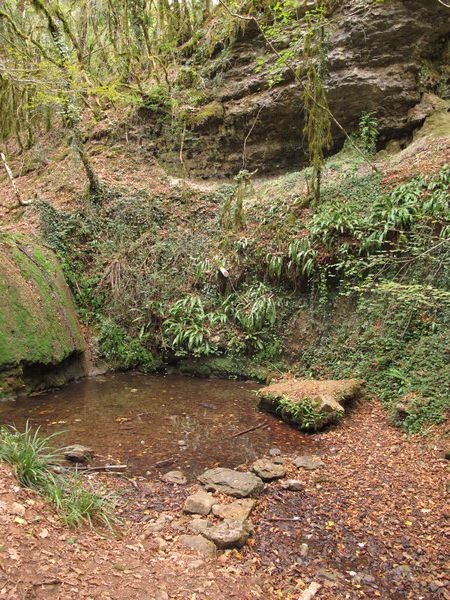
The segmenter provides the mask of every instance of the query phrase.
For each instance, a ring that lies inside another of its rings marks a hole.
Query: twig
[[[270,517],[264,520],[268,521],[272,521],[279,522],[277,521],[286,522],[296,522],[300,520],[300,517],[294,517],[290,518],[286,517]]]
[[[102,466],[93,466],[95,467],[79,466],[75,467],[73,470],[77,471],[90,472],[105,472],[112,471],[110,472],[118,471],[122,471],[127,469],[128,465],[104,465]]]
[[[336,118],[328,107],[320,104],[308,90],[298,75],[296,70],[289,61],[285,61],[285,63],[293,75],[295,82],[312,101],[317,107],[326,112],[335,124],[342,132],[349,143],[375,172],[379,173],[379,169],[375,165],[358,146],[347,132],[343,125]],[[218,1],[232,17],[249,22],[251,21],[255,23],[263,37],[265,42],[271,50],[279,59],[284,59],[267,36],[258,19],[253,16],[247,16],[232,12],[223,0]]]
[[[267,425],[267,423],[261,423],[259,424],[241,431],[229,437],[234,438],[235,438],[246,433],[250,432],[263,427]]]

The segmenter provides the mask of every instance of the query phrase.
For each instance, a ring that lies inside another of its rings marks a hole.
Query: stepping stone
[[[218,467],[213,469],[208,470],[198,477],[199,481],[204,484],[207,490],[217,491],[236,498],[243,498],[259,494],[264,488],[264,484],[262,480],[253,473],[236,471],[231,469]]]
[[[170,471],[160,477],[165,482],[173,484],[184,485],[187,483],[187,479],[182,471],[174,470],[175,471]]]
[[[217,504],[213,506],[212,511],[214,515],[222,519],[226,519],[242,521],[247,520],[250,514],[256,505],[256,501],[252,499],[240,499],[229,504],[223,505]]]
[[[190,526],[191,531],[202,534],[209,526],[210,524],[208,520],[199,518],[194,518],[191,523]]]
[[[205,515],[209,514],[213,505],[217,503],[217,499],[207,492],[201,490],[190,496],[186,499],[183,510],[186,513]]]
[[[264,481],[269,481],[281,478],[285,476],[286,470],[284,466],[275,463],[268,459],[263,458],[254,462],[252,466],[252,470]]]
[[[213,525],[208,522],[208,526],[202,533],[202,535],[215,544],[219,549],[240,548],[245,544],[247,540],[253,532],[253,528],[250,522],[226,519],[217,525]]]
[[[196,551],[200,554],[206,557],[214,558],[217,552],[215,544],[201,535],[181,535],[178,539],[179,543],[188,548]]]
[[[304,455],[295,458],[293,462],[297,468],[303,468],[309,470],[314,470],[324,466],[324,462],[319,458],[315,456],[308,455]]]
[[[93,452],[91,448],[84,446],[80,444],[73,444],[75,445],[68,446],[63,449],[64,458],[70,462],[79,463],[85,463],[89,461],[93,456]]]

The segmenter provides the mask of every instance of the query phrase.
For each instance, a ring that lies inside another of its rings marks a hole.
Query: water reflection
[[[175,375],[165,376],[152,376],[135,373],[125,373],[99,377],[73,383],[59,390],[32,398],[26,398],[0,405],[0,419],[2,423],[13,423],[22,428],[28,419],[47,433],[63,430],[59,444],[79,443],[91,446],[102,460],[118,460],[127,464],[136,473],[155,472],[154,464],[167,459],[173,460],[173,464],[193,475],[214,464],[233,467],[261,456],[275,445],[285,452],[297,451],[311,445],[311,439],[273,417],[257,411],[256,384],[247,382],[192,379]],[[266,426],[233,438],[238,432],[262,423]]]

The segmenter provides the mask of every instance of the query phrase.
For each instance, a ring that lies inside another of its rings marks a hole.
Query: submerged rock
[[[259,391],[260,403],[260,408],[279,415],[288,422],[297,424],[304,430],[317,430],[335,421],[344,414],[344,408],[349,402],[362,396],[364,383],[362,380],[306,380],[286,379],[263,388]]]
[[[251,522],[227,519],[217,525],[208,524],[204,531],[202,531],[202,535],[215,544],[219,549],[238,548],[242,547],[253,532],[253,528]]]
[[[200,554],[206,557],[214,558],[217,552],[215,544],[201,535],[181,535],[178,539],[179,543],[188,548],[196,551]]]
[[[248,499],[239,499],[229,504],[223,505],[217,504],[213,506],[212,511],[214,515],[222,519],[228,519],[242,521],[246,521],[257,503],[255,500],[247,498]]]
[[[184,512],[193,514],[208,515],[210,512],[212,507],[217,503],[217,499],[207,492],[200,490],[186,499],[183,510]]]
[[[73,444],[75,445],[68,446],[63,449],[64,457],[68,461],[76,463],[84,463],[89,461],[93,457],[93,452],[91,448],[84,446],[80,444]]]
[[[187,479],[182,471],[176,470],[172,471],[170,471],[165,474],[161,476],[161,478],[164,482],[181,485],[185,485],[187,483]]]
[[[198,477],[199,481],[204,484],[207,490],[217,491],[236,498],[243,498],[259,494],[264,488],[264,484],[262,480],[254,474],[249,472],[241,472],[226,468],[219,467],[205,471],[202,475]]]
[[[281,478],[285,476],[286,472],[286,468],[280,464],[276,464],[268,459],[263,458],[254,462],[252,466],[252,471],[262,479],[265,481],[269,481]]]

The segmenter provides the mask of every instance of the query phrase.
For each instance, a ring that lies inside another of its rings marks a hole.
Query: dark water
[[[63,434],[56,439],[58,445],[78,443],[90,446],[96,454],[96,463],[123,462],[136,474],[152,473],[179,468],[192,475],[197,475],[203,468],[218,464],[233,467],[262,456],[273,446],[285,452],[305,450],[312,442],[309,438],[274,417],[258,411],[255,391],[259,388],[256,383],[184,378],[180,376],[152,376],[135,373],[124,373],[93,378],[70,384],[61,389],[47,394],[0,404],[0,422],[23,427],[28,420],[47,434],[63,430]],[[264,427],[233,438],[234,434],[264,422]],[[154,463],[171,458],[174,463],[157,468]],[[185,442],[185,446],[179,445],[179,441]]]

